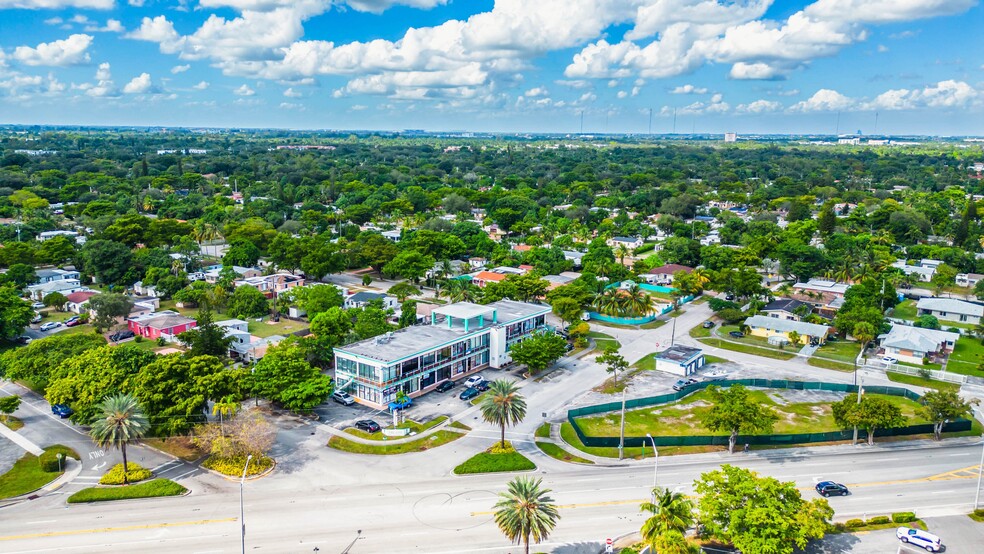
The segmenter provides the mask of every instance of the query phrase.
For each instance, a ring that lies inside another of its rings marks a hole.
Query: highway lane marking
[[[151,529],[156,529],[200,525],[207,525],[217,523],[235,522],[239,518],[225,518],[223,519],[211,519],[192,521],[136,525],[128,526],[99,528],[61,531],[57,531],[16,535],[0,536],[0,541],[20,540],[36,538],[51,537],[114,532]]]

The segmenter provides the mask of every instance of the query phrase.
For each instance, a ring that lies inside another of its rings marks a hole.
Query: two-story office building
[[[335,375],[337,388],[349,392],[361,403],[381,409],[395,399],[397,392],[401,390],[412,398],[426,393],[443,380],[456,380],[487,367],[499,368],[511,362],[509,351],[514,344],[529,337],[534,331],[545,327],[545,318],[551,307],[508,300],[503,300],[486,306],[463,302],[435,308],[431,313],[429,325],[413,326],[391,333],[334,349],[335,359]]]

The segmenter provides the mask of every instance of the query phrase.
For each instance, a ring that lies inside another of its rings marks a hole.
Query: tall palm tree
[[[657,487],[653,489],[654,502],[645,502],[640,507],[641,511],[651,514],[644,523],[641,529],[642,539],[653,548],[658,536],[674,531],[684,534],[694,524],[693,503],[682,493],[674,492],[669,489]]]
[[[627,245],[623,243],[619,243],[616,249],[616,254],[619,258],[619,262],[624,265],[625,258],[629,256],[631,252],[627,246]]]
[[[483,398],[481,405],[482,418],[490,424],[501,426],[501,446],[505,448],[505,429],[507,425],[516,425],[525,418],[527,406],[524,397],[519,394],[519,390],[515,382],[504,380],[495,380],[490,383],[488,393]]]
[[[624,299],[625,311],[634,315],[646,315],[652,311],[652,298],[637,284],[633,284],[623,291],[621,295]]]
[[[495,513],[494,518],[497,525],[509,540],[524,545],[525,553],[529,554],[529,546],[531,538],[535,544],[546,539],[557,523],[560,517],[552,498],[547,495],[551,490],[541,488],[542,479],[529,477],[517,477],[508,483],[506,492],[500,493],[500,500],[494,505]]]
[[[98,446],[103,448],[108,447],[119,448],[122,452],[124,472],[124,485],[128,485],[127,474],[128,470],[126,450],[127,444],[143,437],[149,430],[149,422],[136,398],[131,395],[123,393],[106,397],[97,407],[101,415],[91,424],[90,435]]]

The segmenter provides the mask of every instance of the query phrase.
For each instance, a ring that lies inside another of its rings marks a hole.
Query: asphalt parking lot
[[[805,551],[809,554],[884,554],[888,553],[911,554],[921,554],[927,551],[911,545],[903,546],[896,537],[896,527],[885,530],[848,534],[831,535],[819,543],[813,544]],[[929,530],[942,538],[946,554],[978,554],[984,550],[984,524],[975,522],[965,515],[944,517],[924,518]]]

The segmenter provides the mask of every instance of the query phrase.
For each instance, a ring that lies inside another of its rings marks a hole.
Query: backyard
[[[752,400],[777,412],[780,417],[772,432],[778,434],[816,433],[840,430],[832,417],[831,403],[842,396],[836,393],[771,390],[749,390]],[[710,435],[727,435],[727,431],[712,432],[703,427],[701,420],[711,407],[711,397],[708,391],[700,391],[676,402],[627,411],[625,417],[625,436],[642,436],[648,433],[661,436]],[[619,437],[620,417],[618,412],[595,416],[579,418],[578,423],[586,435]],[[909,424],[927,423],[915,414],[920,404],[902,397],[876,395],[900,407]]]
[[[969,337],[964,337],[957,341],[953,352],[950,356],[946,366],[946,371],[965,375],[984,376],[984,373],[977,368],[984,362],[984,347],[979,340]]]
[[[910,321],[915,320],[917,315],[916,300],[905,300],[894,307],[892,313],[891,317],[897,319],[909,320]]]

